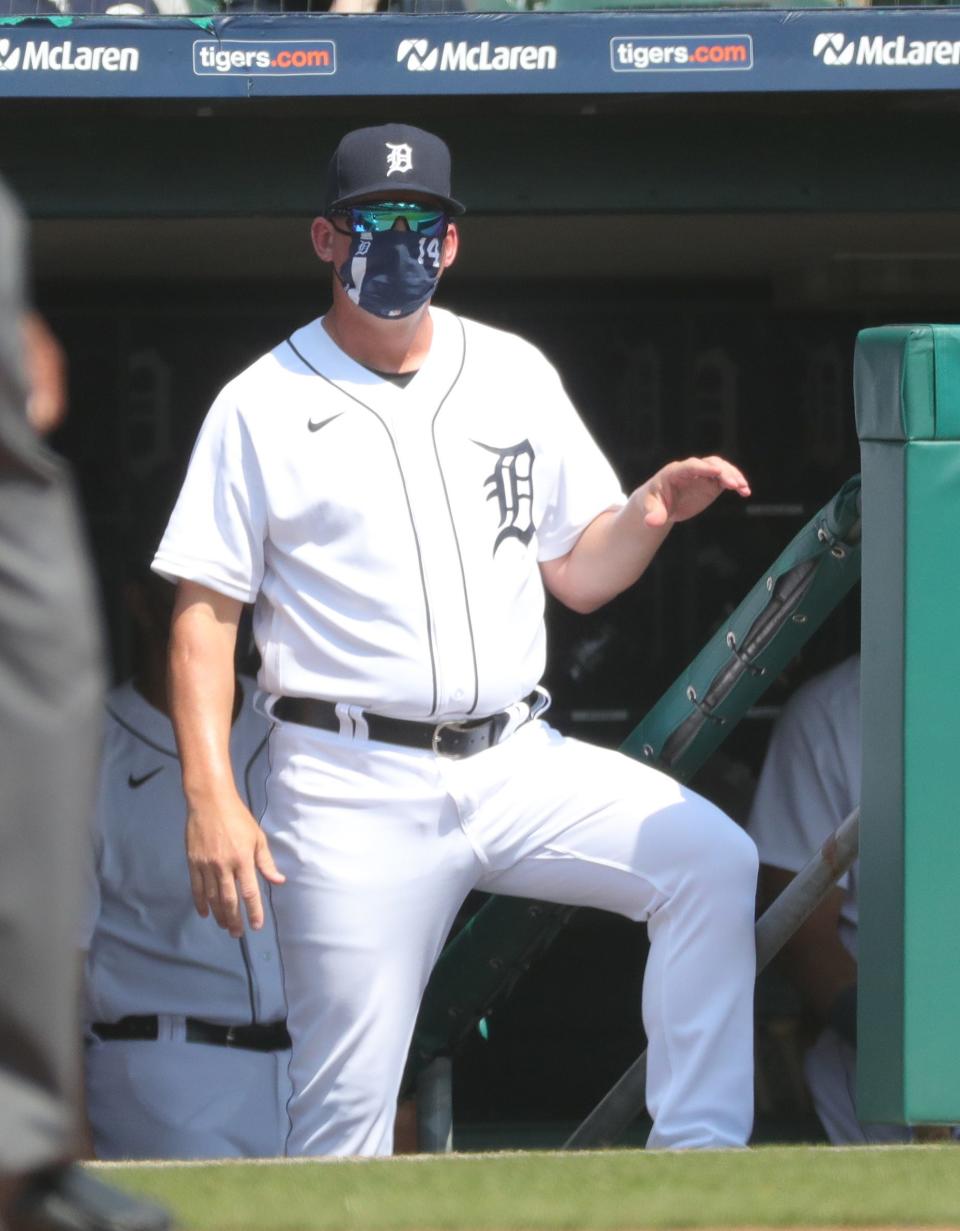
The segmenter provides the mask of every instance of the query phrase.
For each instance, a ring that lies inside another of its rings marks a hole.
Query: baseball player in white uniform
[[[188,804],[188,856],[196,907],[236,935],[264,918],[253,869],[271,882],[293,1044],[290,1153],[363,1155],[389,1153],[395,1100],[421,994],[457,909],[470,889],[604,908],[647,922],[652,943],[642,999],[649,1051],[651,1147],[743,1146],[751,1132],[755,847],[743,831],[708,802],[635,760],[561,736],[544,721],[544,587],[576,610],[592,610],[639,578],[674,523],[699,513],[724,490],[749,495],[744,475],[720,458],[670,463],[628,498],[564,393],[557,372],[523,340],[429,306],[440,275],[456,259],[460,205],[451,195],[449,152],[439,137],[397,123],[346,135],[329,164],[325,213],[311,225],[315,254],[332,267],[333,307],[252,365],[221,392],[201,431],[181,493],[153,567],[179,583],[170,644],[173,709]],[[235,626],[245,603],[255,603],[254,627],[263,662],[259,681],[273,720],[268,805],[261,830],[233,789],[225,752]]]
[[[87,1114],[98,1159],[273,1157],[283,1154],[288,1130],[289,1050],[279,957],[273,924],[236,940],[195,913],[183,853],[184,804],[174,733],[160,694],[151,705],[136,679],[114,688],[107,697],[105,732],[81,946],[85,951],[85,1079]],[[240,796],[254,817],[265,809],[268,722],[254,709],[255,681],[240,676],[229,740],[230,762]]]
[[[747,826],[758,847],[763,870],[762,884],[767,897],[775,897],[859,803],[861,778],[860,659],[856,654],[801,686],[787,703],[773,731]],[[785,949],[789,972],[823,1026],[803,1062],[812,1101],[830,1141],[837,1144],[909,1140],[909,1130],[897,1125],[861,1124],[855,1109],[857,936],[859,863],[858,859]]]

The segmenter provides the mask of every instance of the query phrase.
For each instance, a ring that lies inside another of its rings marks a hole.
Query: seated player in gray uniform
[[[761,861],[760,894],[764,905],[773,900],[859,803],[861,775],[860,658],[858,653],[802,685],[787,704],[774,729],[746,828],[757,843]],[[804,1072],[814,1107],[830,1141],[835,1144],[885,1143],[950,1136],[950,1128],[860,1123],[856,1111],[856,1002],[859,863],[857,859],[787,946],[781,961],[818,1025],[818,1035],[804,1058]]]
[[[195,913],[186,876],[183,843],[185,812],[174,734],[166,712],[165,659],[171,595],[169,587],[146,572],[127,584],[126,598],[136,637],[136,675],[108,693],[104,747],[88,877],[89,887],[81,947],[86,949],[85,1068],[87,1109],[96,1156],[103,1159],[278,1156],[286,1151],[289,1052],[280,965],[272,924],[237,941]],[[253,709],[255,681],[238,676],[229,749],[237,787],[255,817],[265,806],[267,722]]]
[[[773,731],[747,827],[758,846],[761,862],[761,896],[768,903],[780,892],[859,802],[861,766],[859,654],[853,656],[801,686],[785,707]],[[804,1058],[804,1073],[816,1111],[831,1142],[838,1144],[908,1140],[910,1131],[899,1126],[860,1124],[855,1108],[857,936],[859,860],[855,862],[786,947],[783,960],[786,971],[818,1023],[820,1032]]]

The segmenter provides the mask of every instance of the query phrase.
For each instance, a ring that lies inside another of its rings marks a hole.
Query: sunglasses
[[[444,234],[449,222],[448,216],[444,211],[418,204],[398,202],[387,202],[335,209],[330,216],[348,218],[348,227],[346,233],[356,234],[386,232],[392,230],[398,220],[403,219],[409,231],[428,237],[438,237]]]

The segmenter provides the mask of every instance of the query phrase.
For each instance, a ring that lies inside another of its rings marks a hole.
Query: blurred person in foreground
[[[10,1231],[162,1231],[170,1225],[167,1213],[102,1184],[74,1163],[78,1147],[76,1100],[79,1078],[79,974],[73,941],[82,888],[80,869],[95,784],[102,682],[101,652],[93,589],[69,477],[62,463],[43,444],[38,433],[54,428],[65,407],[63,362],[59,348],[40,318],[24,310],[24,221],[10,194],[0,184],[0,1224]]]

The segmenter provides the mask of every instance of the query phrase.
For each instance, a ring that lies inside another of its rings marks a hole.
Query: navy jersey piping
[[[418,566],[424,602],[426,624],[430,654],[432,679],[432,697],[431,714],[436,712],[438,704],[438,682],[436,656],[432,627],[429,596],[426,584],[422,552],[410,501],[406,480],[395,442],[387,424],[376,410],[348,391],[343,389],[307,360],[288,336],[286,343],[305,367],[329,384],[341,394],[346,396],[371,413],[384,430],[391,445],[401,482],[417,554]]]
[[[108,703],[105,707],[107,713],[118,725],[145,745],[157,752],[176,761],[178,757],[176,752],[168,749],[148,738],[117,713]]]
[[[437,408],[431,424],[431,435],[437,464],[457,553],[461,575],[462,589],[470,639],[474,681],[474,692],[473,701],[466,713],[473,714],[477,708],[479,697],[479,674],[476,643],[466,575],[461,547],[454,518],[446,479],[440,457],[436,435],[436,425],[440,414],[448,398],[459,381],[465,367],[466,345],[466,334],[461,318],[456,317],[461,333],[462,348],[460,365],[452,383]]]

